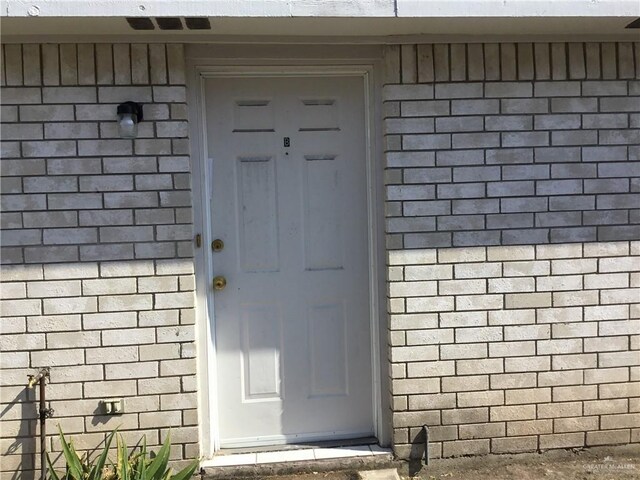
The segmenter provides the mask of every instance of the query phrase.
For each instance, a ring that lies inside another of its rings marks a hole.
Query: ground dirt
[[[640,445],[626,447],[589,449],[568,451],[562,450],[539,454],[497,455],[451,459],[435,460],[421,470],[414,478],[429,480],[640,480]],[[411,478],[404,471],[403,480]]]
[[[424,466],[416,473],[409,475],[409,465],[405,463],[398,463],[401,480],[584,480],[640,480],[640,445],[606,448],[596,448],[581,450],[560,450],[537,454],[496,455],[469,457],[450,459],[432,460],[428,466]],[[358,478],[357,471],[335,471],[263,477],[253,477],[268,480],[354,480]],[[412,470],[416,470],[416,466],[412,465]]]

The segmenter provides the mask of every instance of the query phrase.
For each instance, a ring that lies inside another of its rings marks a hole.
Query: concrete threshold
[[[357,471],[395,467],[392,452],[388,449],[384,449],[376,445],[358,445],[356,446],[320,448],[316,447],[271,451],[264,451],[218,455],[210,460],[202,461],[201,466],[204,471],[203,479],[225,479],[252,478],[277,475],[304,474],[318,472],[343,471],[353,471],[355,476]]]

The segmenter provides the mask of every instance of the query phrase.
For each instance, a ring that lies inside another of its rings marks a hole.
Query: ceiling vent
[[[638,18],[627,25],[625,28],[630,29],[640,29],[640,18]]]
[[[207,30],[211,29],[211,25],[208,17],[187,17],[184,19],[188,29],[193,30]]]
[[[184,28],[181,19],[177,17],[156,17],[155,19],[158,26],[160,30],[181,30]]]
[[[156,28],[150,18],[142,17],[127,17],[126,20],[133,30],[153,30]]]
[[[155,22],[160,30],[170,30],[174,31],[179,30],[183,30],[185,27],[190,30],[210,30],[211,26],[209,18],[205,17],[187,17],[183,19],[178,17],[155,17]],[[155,30],[155,25],[152,19],[147,17],[127,17],[126,20],[133,30]]]

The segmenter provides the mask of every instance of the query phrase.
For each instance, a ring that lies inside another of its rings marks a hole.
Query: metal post
[[[39,408],[40,430],[40,439],[41,461],[41,480],[46,480],[47,467],[46,446],[46,420],[48,413],[46,407],[46,399],[45,376],[42,376],[39,381]]]
[[[423,425],[424,439],[424,449],[425,465],[429,466],[429,456],[430,458],[429,451],[429,429],[427,425]]]
[[[41,480],[46,480],[47,474],[46,437],[46,419],[51,417],[53,414],[53,409],[47,408],[46,405],[46,381],[50,374],[50,367],[45,367],[40,369],[36,375],[29,375],[28,388],[31,389],[37,384],[39,385],[39,405],[38,412],[40,429],[41,469]]]

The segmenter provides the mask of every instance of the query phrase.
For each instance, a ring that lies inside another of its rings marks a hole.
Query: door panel
[[[340,192],[341,188],[338,168],[335,155],[305,155],[303,164],[304,186],[304,216],[302,220],[304,225],[305,265],[306,270],[342,269],[343,265],[343,250],[342,225],[340,211]]]
[[[241,270],[246,273],[271,272],[278,271],[279,263],[276,194],[275,161],[273,157],[239,158],[238,173],[238,220],[239,247]]]
[[[226,447],[367,436],[373,434],[373,417],[367,216],[363,79],[358,77],[270,77],[261,78],[222,78],[206,80],[206,125],[212,171],[212,236],[224,241],[224,250],[213,253],[214,274],[226,276],[228,286],[214,295],[218,396],[221,444]]]
[[[264,399],[281,399],[281,360],[280,353],[282,349],[282,315],[276,305],[242,305],[241,318],[243,333],[242,352],[244,401]]]

